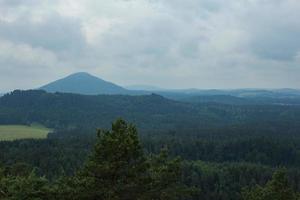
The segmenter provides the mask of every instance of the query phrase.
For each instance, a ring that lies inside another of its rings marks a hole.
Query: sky
[[[75,72],[87,72],[102,78],[124,86],[129,85],[151,85],[167,88],[196,88],[205,89],[220,88],[300,88],[300,0],[157,0],[0,0],[0,92],[9,91],[15,89],[26,89],[35,88]]]

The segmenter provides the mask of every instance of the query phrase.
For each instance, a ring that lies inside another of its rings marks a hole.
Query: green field
[[[51,130],[42,126],[38,125],[29,126],[21,125],[0,125],[0,141],[10,141],[20,139],[27,139],[31,138],[38,139],[43,139],[47,137],[47,135]]]

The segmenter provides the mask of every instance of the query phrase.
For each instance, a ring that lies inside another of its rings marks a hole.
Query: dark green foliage
[[[209,200],[213,199],[236,200],[240,200],[241,196],[240,194],[243,187],[254,184],[265,184],[270,178],[272,174],[273,169],[269,167],[255,164],[245,163],[209,163],[200,161],[190,162],[185,161],[184,165],[183,174],[184,179],[183,182],[187,185],[191,187],[193,186],[197,188],[199,192],[195,194],[193,199],[198,199]]]
[[[164,151],[158,156],[152,156],[150,160],[147,159],[139,142],[136,128],[132,125],[128,125],[124,120],[117,120],[112,126],[112,131],[98,131],[98,141],[95,146],[94,150],[85,166],[74,179],[77,183],[78,191],[84,191],[78,193],[81,199],[98,199],[121,200],[128,200],[143,199],[148,200],[155,199],[159,200],[178,199],[189,193],[189,189],[181,182],[181,175],[182,171],[180,159],[170,160]]]
[[[185,185],[182,180],[183,171],[183,167],[182,162],[180,158],[172,159],[169,158],[167,150],[163,149],[159,155],[152,155],[150,159],[151,166],[150,169],[151,181],[150,186],[151,190],[147,193],[151,198],[149,199],[165,200],[169,200],[184,199],[184,197],[191,196],[199,191],[198,189],[191,187]]]
[[[2,169],[2,173],[0,170],[0,199],[7,200],[47,200],[54,199],[53,196],[48,180],[42,177],[37,176],[34,172],[33,172],[28,175],[24,176],[19,176],[5,175],[5,174]]]
[[[126,124],[123,120],[117,120],[112,126],[112,131],[98,131],[98,141],[95,146],[93,152],[83,170],[81,171],[79,176],[85,180],[87,191],[86,199],[114,199],[125,200],[140,199],[146,189],[148,178],[148,164],[144,155],[143,150],[139,143],[136,129],[134,126]]]
[[[0,163],[6,166],[13,166],[17,163],[26,163],[30,166],[36,168],[36,172],[41,175],[45,175],[47,178],[54,179],[62,175],[73,175],[75,171],[81,167],[86,159],[89,152],[94,142],[95,137],[91,138],[78,137],[76,138],[55,139],[39,140],[19,140],[11,142],[0,142]]]
[[[286,177],[286,172],[283,170],[277,170],[273,175],[272,180],[271,180],[263,187],[262,187],[258,185],[252,188],[245,188],[243,192],[243,199],[246,200],[297,200],[299,196],[293,191],[288,182],[287,175]]]
[[[244,105],[238,106],[208,103],[198,104],[187,103],[170,100],[158,95],[133,96],[117,95],[106,95],[90,96],[59,93],[52,94],[42,91],[32,90],[30,91],[15,91],[0,98],[0,124],[29,124],[34,122],[38,122],[51,128],[62,129],[71,129],[75,127],[83,127],[91,129],[99,127],[103,127],[108,128],[111,122],[116,118],[121,117],[134,123],[140,128],[142,132],[149,131],[164,131],[181,129],[186,130],[190,129],[194,130],[206,128],[222,128],[226,126],[249,124],[250,125],[254,124],[260,126],[266,125],[278,129],[284,126],[289,134],[295,133],[293,131],[300,129],[300,125],[296,122],[300,120],[300,106],[264,105]]]
[[[242,126],[238,128],[234,127],[228,127],[221,130],[209,129],[197,132],[199,134],[186,134],[174,132],[167,134],[143,136],[142,139],[145,148],[151,152],[158,152],[162,145],[167,144],[171,155],[175,156],[179,155],[183,158],[189,160],[199,160],[215,162],[244,162],[259,163],[276,167],[281,165],[295,167],[300,166],[300,136],[293,136],[270,134],[267,130],[260,132],[261,135],[265,134],[265,136],[257,136],[252,133],[259,130],[254,128],[247,130],[246,126]],[[285,134],[283,130],[281,134]]]
[[[97,199],[110,200],[170,200],[181,199],[192,192],[182,181],[182,167],[180,159],[169,159],[166,153],[162,152],[159,156],[152,156],[150,160],[145,156],[139,141],[137,131],[135,127],[120,119],[113,123],[111,131],[99,131],[96,144],[89,158],[83,168],[74,176],[64,176],[51,183],[46,178],[37,176],[33,171],[29,173],[27,165],[22,164],[18,164],[0,171],[0,195],[1,199],[10,200],[38,200],[42,199],[83,200],[93,200]]]

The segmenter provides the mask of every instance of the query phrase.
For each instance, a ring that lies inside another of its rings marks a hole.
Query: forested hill
[[[182,123],[194,124],[208,123],[212,121],[220,120],[217,113],[204,111],[201,107],[186,103],[178,102],[170,100],[156,94],[141,96],[113,95],[85,95],[61,93],[49,93],[39,90],[32,90],[28,91],[15,91],[0,98],[0,123],[4,124],[17,123],[26,124],[34,122],[41,123],[54,128],[62,128],[78,126],[93,127],[108,127],[112,121],[119,117],[122,117],[136,124],[143,129],[157,129],[155,128],[171,129]]]
[[[41,87],[40,89],[50,92],[62,92],[69,93],[84,94],[88,95],[105,94],[128,94],[131,92],[130,91],[122,87],[110,82],[101,79],[97,77],[84,72],[80,72],[78,73],[72,74],[62,79],[57,80],[46,85]]]
[[[266,105],[244,105],[236,106],[211,103],[194,104],[174,101],[155,94],[140,96],[112,95],[100,95],[94,96],[60,93],[49,93],[39,90],[35,90],[23,91],[17,90],[0,98],[0,124],[29,124],[35,122],[40,123],[52,128],[69,128],[81,126],[90,128],[103,127],[108,127],[112,121],[119,117],[125,118],[127,120],[136,124],[142,130],[169,130],[185,128],[208,127],[219,127],[227,125],[232,125],[245,124],[258,126],[260,124],[271,124],[291,129],[299,126],[300,106]]]

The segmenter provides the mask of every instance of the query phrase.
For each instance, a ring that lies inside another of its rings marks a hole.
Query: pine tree
[[[85,188],[85,199],[99,199],[122,200],[128,200],[141,199],[147,187],[149,181],[148,168],[149,167],[138,138],[137,129],[132,125],[120,119],[112,124],[112,131],[106,131],[98,130],[98,141],[94,148],[94,150],[83,170],[79,175],[82,179],[81,185]]]
[[[99,130],[96,144],[92,153],[84,167],[76,176],[64,178],[56,184],[55,188],[58,199],[71,200],[128,200],[174,200],[179,199],[192,191],[182,183],[181,178],[182,174],[181,159],[169,159],[166,151],[162,151],[160,155],[151,157],[147,159],[140,144],[136,128],[132,125],[120,119],[112,124],[112,131],[105,131]]]

